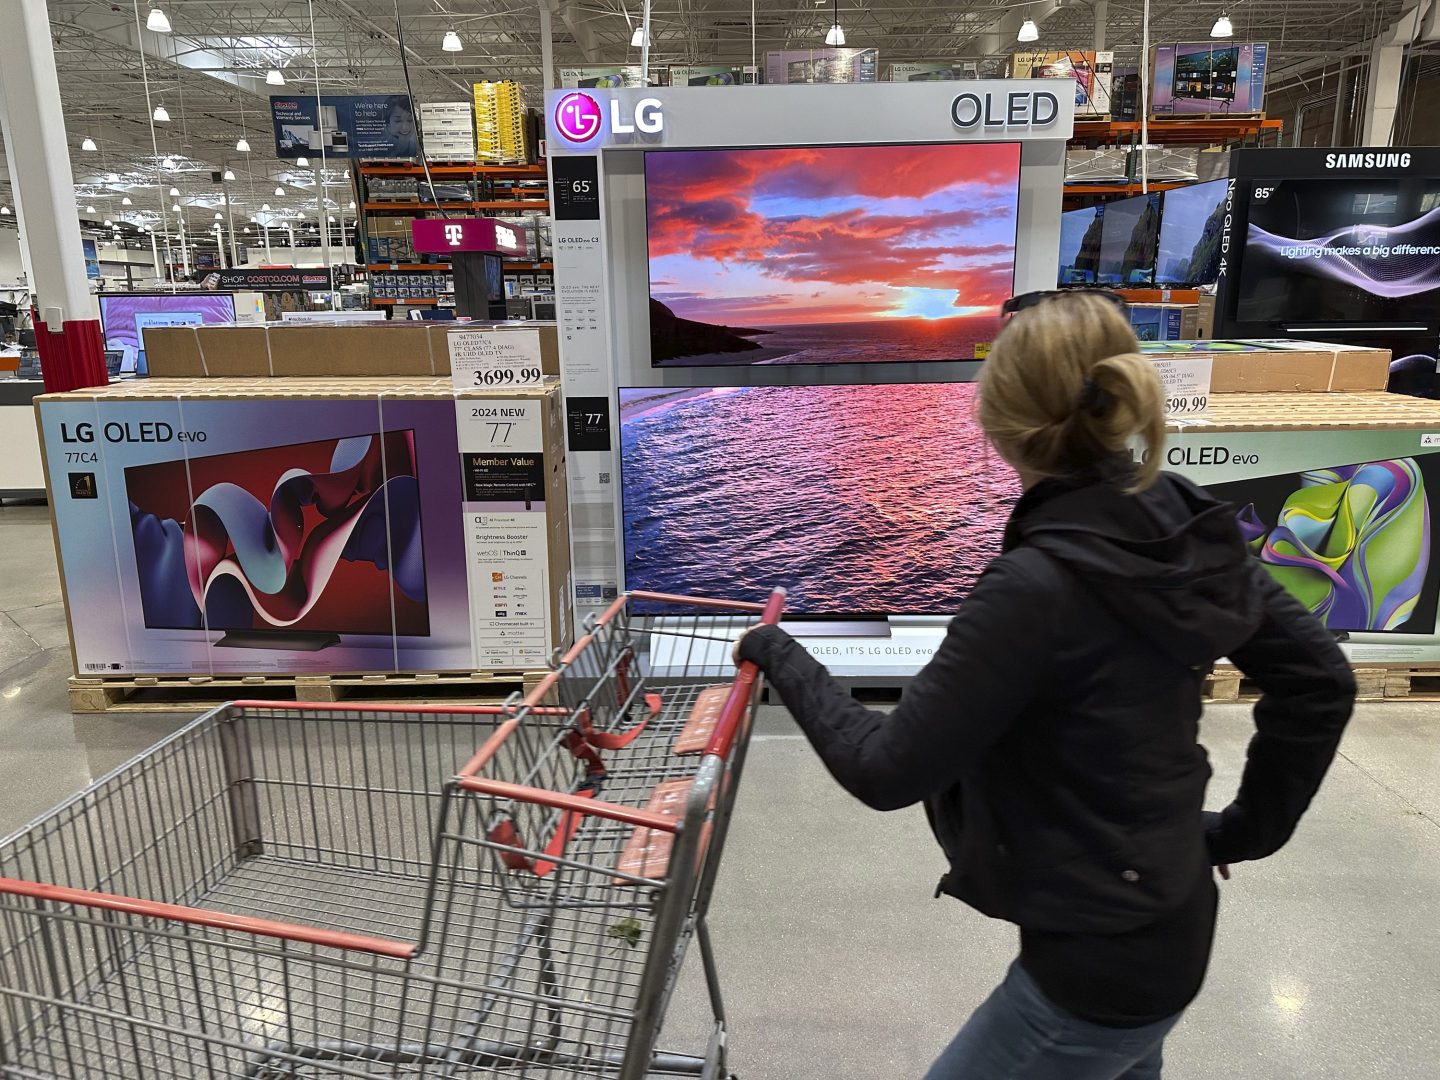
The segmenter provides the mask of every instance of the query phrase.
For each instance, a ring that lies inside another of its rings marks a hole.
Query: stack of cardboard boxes
[[[471,103],[467,101],[420,104],[419,121],[427,160],[437,162],[474,163],[476,159],[475,129]]]
[[[528,160],[528,149],[526,143],[525,100],[523,87],[519,83],[504,81],[500,82],[479,82],[474,85],[474,110],[476,130],[476,160],[482,164],[522,163]]]

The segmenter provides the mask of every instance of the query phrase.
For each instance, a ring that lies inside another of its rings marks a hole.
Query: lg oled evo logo
[[[594,97],[586,93],[577,92],[564,95],[557,103],[554,112],[554,127],[564,140],[577,144],[588,143],[597,137],[605,126],[606,112]],[[663,131],[664,121],[661,101],[657,98],[647,97],[638,100],[632,108],[627,108],[616,98],[608,99],[609,132],[616,137],[636,134],[657,135]]]
[[[962,130],[999,127],[1010,128],[1024,127],[1043,128],[1055,122],[1059,113],[1059,100],[1055,94],[1047,91],[1018,91],[1001,94],[966,92],[960,93],[953,99],[950,112],[953,125]]]

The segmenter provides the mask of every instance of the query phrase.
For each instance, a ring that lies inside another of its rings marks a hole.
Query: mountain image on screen
[[[763,599],[776,584],[788,588],[787,615],[953,614],[998,551],[1005,522],[1021,490],[1017,475],[991,450],[975,416],[975,383],[620,389],[621,479],[626,588],[746,600]]]
[[[999,330],[999,306],[1013,291],[1019,170],[1018,143],[834,146],[768,149],[651,151],[645,155],[651,361],[655,366],[946,361],[978,359]]]
[[[426,636],[429,632],[414,431],[402,430],[132,466],[124,470],[144,624],[152,629],[320,632]]]
[[[1057,283],[1061,285],[1093,283],[1097,280],[1103,222],[1103,205],[1061,213],[1060,262]]]
[[[1219,180],[1165,192],[1163,199],[1155,278],[1157,283],[1198,285],[1214,283],[1218,276],[1229,180]]]
[[[1428,323],[1440,318],[1440,183],[1433,181],[1376,180],[1282,180],[1273,184],[1253,185],[1249,194],[1249,219],[1241,262],[1236,309],[1237,321],[1281,325],[1300,321],[1337,323],[1386,322]]]
[[[1135,285],[1150,284],[1153,278],[1160,222],[1160,203],[1159,194],[1117,200],[1106,205],[1102,223],[1098,279],[1101,283]]]
[[[1209,490],[1239,508],[1236,521],[1246,544],[1268,572],[1331,630],[1434,634],[1440,568],[1431,561],[1432,517],[1429,495],[1440,475],[1440,462],[1431,456],[1381,460],[1219,484]]]

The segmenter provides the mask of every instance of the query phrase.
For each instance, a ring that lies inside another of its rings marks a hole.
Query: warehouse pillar
[[[63,115],[45,0],[4,0],[5,32],[0,35],[0,133],[10,151],[7,157],[22,248],[28,250],[38,349],[47,392],[104,384],[108,382],[99,320],[93,317]]]
[[[1361,145],[1376,146],[1393,145],[1401,91],[1401,79],[1407,53],[1412,47],[1437,37],[1437,16],[1440,12],[1440,4],[1432,0],[1418,0],[1395,22],[1375,38],[1371,50],[1362,132]]]

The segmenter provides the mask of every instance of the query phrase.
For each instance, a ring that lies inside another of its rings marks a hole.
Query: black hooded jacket
[[[840,785],[876,809],[894,809],[922,801],[950,866],[940,888],[985,913],[1039,932],[1116,935],[1148,927],[1190,903],[1211,865],[1267,857],[1288,840],[1335,754],[1356,693],[1352,672],[1330,634],[1245,551],[1230,507],[1180,477],[1166,474],[1135,496],[1105,477],[1039,483],[1020,499],[1007,526],[1003,550],[965,599],[937,651],[889,715],[864,708],[799,645],[778,628],[761,628],[744,636],[740,655],[759,664]],[[1210,766],[1197,738],[1203,680],[1220,657],[1228,657],[1262,692],[1239,794],[1221,815],[1201,815]]]

